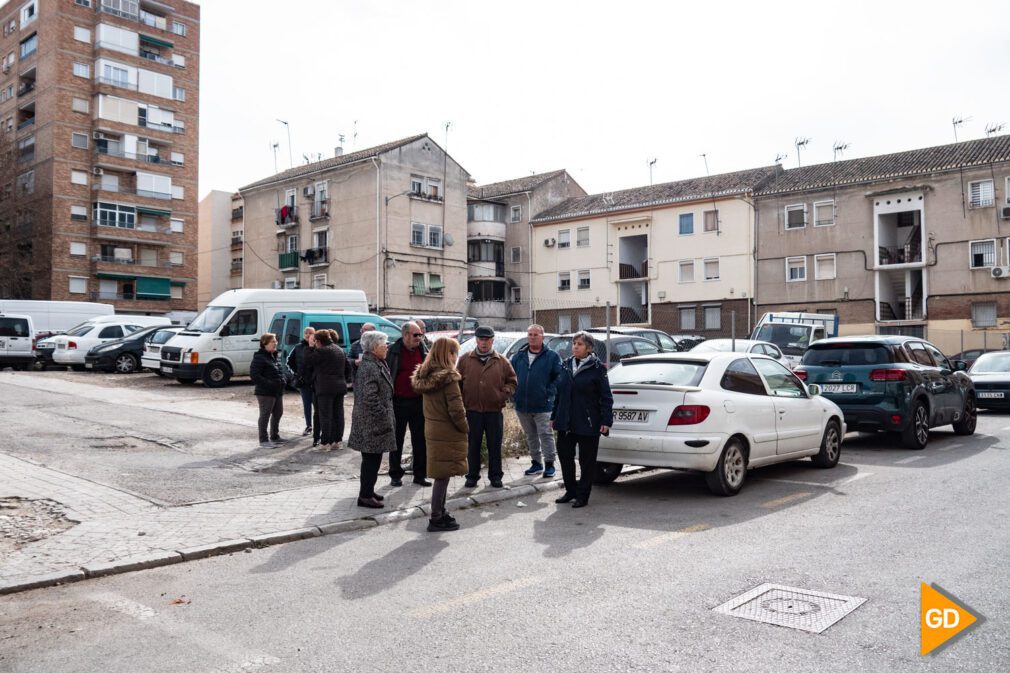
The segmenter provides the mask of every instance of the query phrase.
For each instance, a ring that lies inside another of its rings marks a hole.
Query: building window
[[[88,277],[69,276],[69,292],[73,294],[86,294],[87,290],[87,285]]]
[[[815,275],[815,280],[836,279],[836,254],[814,255]]]
[[[516,223],[521,222],[522,218],[522,210],[521,205],[511,206],[511,222]]]
[[[172,21],[172,32],[177,35],[186,37],[187,33],[187,28],[186,24],[176,21]]]
[[[411,185],[410,190],[413,194],[417,195],[421,195],[423,191],[423,178],[415,176],[411,176]]]
[[[286,241],[286,250],[288,253],[293,252],[297,252],[299,248],[298,234],[287,236]]]
[[[577,229],[577,247],[588,247],[590,243],[590,232],[589,227],[581,227]]]
[[[834,224],[834,201],[824,201],[813,203],[814,213],[814,226],[830,226]]]
[[[679,235],[689,235],[693,234],[693,213],[684,213],[679,215]]]
[[[692,331],[696,329],[696,306],[679,307],[680,323],[680,330],[685,331]]]
[[[560,230],[558,233],[558,248],[570,248],[570,230],[566,229],[567,230]]]
[[[170,231],[173,233],[183,233],[184,229],[184,221],[180,219],[170,219]]]
[[[182,266],[184,263],[184,256],[182,252],[176,251],[169,251],[169,260],[171,265],[176,266]]]
[[[682,261],[679,264],[679,282],[685,283],[688,282],[694,282],[694,260]]]
[[[430,198],[436,199],[441,196],[441,184],[439,180],[428,178],[427,180],[428,190],[428,194]]]
[[[313,275],[312,286],[313,289],[325,289],[327,285],[327,274],[317,274]]]
[[[704,329],[709,330],[717,330],[721,329],[721,305],[715,305],[711,306],[703,306],[704,316]]]
[[[103,202],[97,202],[94,207],[96,220],[98,225],[130,229],[134,229],[136,224],[136,211],[135,207]]]
[[[994,239],[970,241],[970,268],[982,268],[991,267],[996,265],[996,245]]]
[[[87,245],[82,242],[70,242],[70,255],[75,256],[86,256],[87,252]]]
[[[74,62],[73,65],[73,75],[84,78],[90,78],[90,66],[89,64]]]
[[[16,184],[20,194],[30,194],[34,193],[34,170],[30,170],[18,176]]]
[[[428,228],[427,247],[439,249],[442,249],[443,245],[443,231],[441,225],[429,225]]]
[[[87,149],[89,143],[87,134],[74,132],[72,135],[72,146],[76,148]]]
[[[793,229],[804,228],[806,225],[806,204],[800,204],[796,205],[789,205],[785,207],[785,229]]]
[[[87,172],[79,170],[71,170],[71,180],[72,184],[81,185],[88,185],[88,176]]]
[[[992,180],[984,180],[969,183],[969,190],[970,194],[969,207],[974,208],[990,207],[994,205],[994,186]]]
[[[993,327],[997,325],[997,306],[996,302],[975,302],[971,304],[971,316],[973,327]]]
[[[512,303],[521,303],[521,288],[517,286],[510,288],[510,294]]]
[[[571,333],[571,315],[562,315],[558,314],[558,331],[562,334],[566,334]]]
[[[590,289],[590,270],[580,270],[577,272],[578,284],[578,289]]]
[[[787,282],[798,282],[806,280],[806,256],[800,257],[787,257],[785,261],[786,267],[786,278]]]
[[[428,278],[428,290],[429,294],[438,295],[443,295],[444,288],[440,274],[435,274],[429,273]]]
[[[75,25],[74,30],[74,39],[78,41],[89,43],[91,42],[91,33],[89,29]]]
[[[181,101],[185,101],[186,97],[185,88],[173,86],[172,91],[172,96],[174,100]]]
[[[29,37],[21,41],[19,47],[19,58],[23,60],[34,54],[36,52],[38,45],[38,38],[37,34],[34,34]]]
[[[557,286],[559,291],[566,291],[571,289],[571,276],[570,272],[558,272],[558,282]]]
[[[423,246],[425,239],[425,225],[417,223],[412,223],[410,244],[413,246]]]
[[[718,210],[711,210],[709,211],[704,211],[704,232],[714,232],[718,231]]]
[[[75,112],[84,113],[88,113],[90,108],[89,101],[83,98],[74,97],[72,100],[72,110]]]
[[[83,7],[90,8],[91,6],[91,0],[74,0],[76,4]]]
[[[184,154],[177,152],[171,152],[170,156],[170,160],[173,165],[180,166],[184,166]]]
[[[170,285],[170,299],[183,299],[183,287],[179,285]]]
[[[422,295],[426,294],[425,276],[424,273],[419,273],[416,272],[412,273],[411,294],[418,295]]]
[[[592,326],[592,321],[590,313],[581,313],[577,315],[578,321],[578,330],[589,330]]]
[[[171,193],[173,199],[181,200],[185,198],[185,194],[184,187],[179,185],[171,185]]]
[[[284,282],[284,289],[296,289],[299,287],[299,283],[297,277],[285,277]]]
[[[718,280],[720,276],[719,259],[704,259],[704,272],[706,281]]]
[[[521,247],[517,246],[511,248],[510,259],[512,264],[517,264],[521,263]]]
[[[35,20],[37,17],[37,7],[36,2],[32,1],[23,6],[20,11],[20,20],[21,28]]]

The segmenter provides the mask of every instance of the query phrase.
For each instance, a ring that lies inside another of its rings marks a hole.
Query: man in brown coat
[[[468,441],[466,487],[476,487],[480,478],[482,440],[486,437],[488,456],[488,478],[492,487],[503,488],[503,474],[501,452],[503,433],[503,418],[502,411],[516,389],[517,383],[516,375],[509,361],[493,349],[494,330],[489,327],[481,326],[475,330],[476,348],[462,357],[457,366],[462,379],[460,383],[469,426]]]

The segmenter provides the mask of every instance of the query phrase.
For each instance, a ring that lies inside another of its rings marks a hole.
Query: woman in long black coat
[[[312,373],[314,390],[319,412],[320,436],[321,450],[326,451],[337,448],[343,438],[345,426],[344,417],[344,400],[352,374],[351,366],[344,352],[333,340],[329,330],[320,330],[315,333],[316,347],[306,353],[307,364]]]
[[[275,334],[267,332],[260,337],[261,348],[255,353],[250,366],[250,372],[259,406],[258,424],[260,448],[276,448],[275,444],[283,441],[279,435],[279,421],[283,413],[283,398],[285,386],[285,377],[277,351],[278,343]]]

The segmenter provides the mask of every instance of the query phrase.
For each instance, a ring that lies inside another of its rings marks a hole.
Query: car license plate
[[[86,369],[93,369],[94,365],[93,363],[86,363],[85,366]]]
[[[62,343],[58,344],[58,349],[66,349],[66,344]]]
[[[986,392],[978,391],[977,396],[981,399],[1004,399],[1004,392]]]
[[[166,374],[170,374],[174,372],[173,368],[161,366],[163,367],[161,368],[162,372]]]
[[[822,392],[829,393],[857,393],[857,384],[822,384],[821,386]]]
[[[644,423],[648,422],[650,414],[650,412],[641,410],[615,410],[614,413],[615,417],[615,421],[623,422]]]

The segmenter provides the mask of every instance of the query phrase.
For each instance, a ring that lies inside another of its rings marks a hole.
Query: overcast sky
[[[304,163],[303,155],[330,157],[341,133],[348,152],[426,131],[481,184],[565,167],[590,194],[648,184],[650,159],[656,184],[705,174],[704,152],[712,174],[772,164],[779,153],[786,168],[797,166],[796,137],[812,139],[802,151],[802,165],[831,161],[834,142],[848,142],[847,159],[954,142],[953,116],[971,117],[957,131],[960,140],[984,137],[987,123],[1010,122],[1010,36],[1003,2],[724,2],[686,3],[538,0],[480,1],[202,0],[200,196],[213,189],[230,191],[274,173],[274,143],[278,170],[289,168],[288,132],[276,119],[289,121],[294,165]]]

